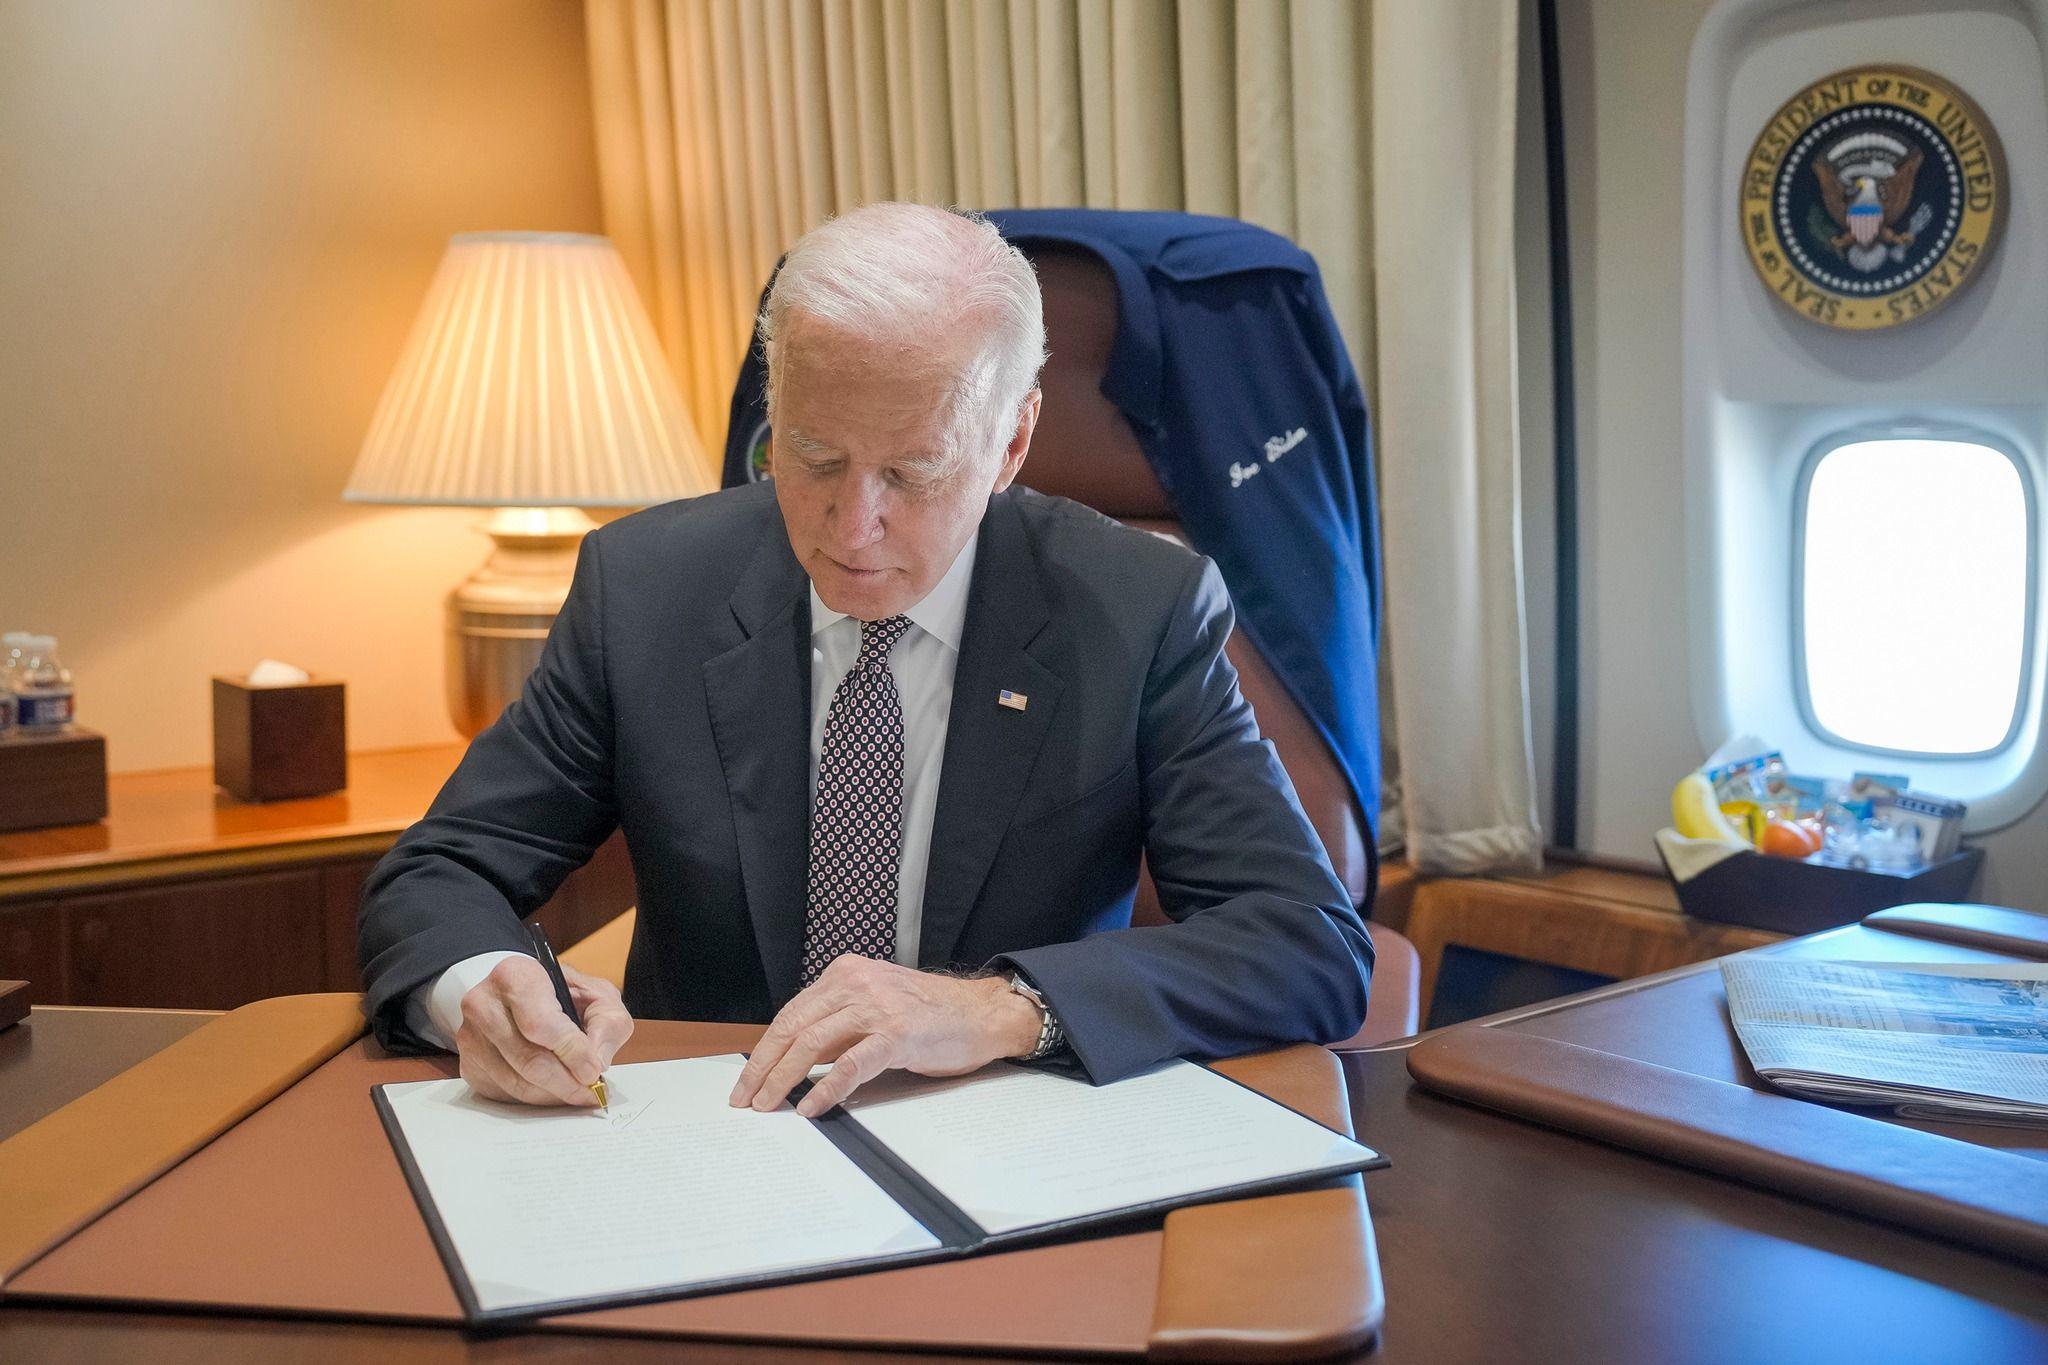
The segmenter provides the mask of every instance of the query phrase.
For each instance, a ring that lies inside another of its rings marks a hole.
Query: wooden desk
[[[213,787],[211,767],[116,775],[109,780],[109,816],[103,823],[0,834],[0,975],[33,981],[38,1003],[223,1009],[272,995],[360,988],[354,948],[354,912],[365,876],[405,828],[422,815],[465,751],[461,745],[351,754],[347,790],[319,797],[260,804],[240,802]],[[616,837],[570,879],[540,916],[556,943],[572,944],[634,903],[631,869],[621,840]]]
[[[1984,1364],[2048,1360],[2048,1294],[2039,1275],[2010,1263],[1435,1097],[1408,1082],[1405,1043],[1343,1058],[1359,1137],[1389,1155],[1394,1167],[1367,1176],[1389,1307],[1377,1361],[1440,1365],[1507,1360],[1604,1362],[1796,1359],[1817,1364],[1963,1359]],[[0,1306],[0,1360],[265,1362],[281,1358],[424,1362],[490,1360],[918,1361],[948,1357],[800,1351],[636,1339],[470,1338],[450,1329],[201,1315],[38,1309]],[[99,1049],[80,1032],[105,1026],[82,1012],[37,1011],[38,1046],[77,1032],[70,1065],[85,1065]],[[135,1033],[161,1028],[168,1044],[184,1017],[144,1016],[129,1021]],[[0,1037],[0,1094],[14,1077]]]

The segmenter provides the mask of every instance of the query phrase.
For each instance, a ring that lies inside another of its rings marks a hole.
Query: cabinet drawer
[[[30,999],[37,1004],[60,1003],[65,997],[67,985],[65,977],[61,917],[58,907],[49,901],[32,901],[0,908],[0,979],[27,980],[32,984]]]
[[[213,879],[189,884],[66,899],[63,912],[64,935],[70,952],[70,1003],[113,1006],[226,1009],[269,996],[319,991],[323,986],[324,903],[320,871],[307,869]]]

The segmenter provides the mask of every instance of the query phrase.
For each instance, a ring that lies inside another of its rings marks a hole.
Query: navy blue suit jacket
[[[1341,1039],[1361,1024],[1372,957],[1370,940],[1241,695],[1223,647],[1233,624],[1227,596],[1211,562],[1068,501],[1014,489],[993,498],[982,525],[954,688],[928,871],[919,956],[922,967],[1015,966],[1044,992],[1091,1079],[1112,1080],[1173,1056],[1224,1056],[1278,1043]],[[797,992],[803,934],[809,794],[810,592],[766,483],[652,508],[587,536],[569,596],[523,694],[478,738],[425,817],[408,830],[368,878],[358,923],[369,1015],[387,1046],[417,1046],[402,1021],[408,994],[472,953],[525,947],[519,925],[617,828],[623,828],[641,896],[623,994],[636,1017],[765,1022]],[[1171,925],[1129,927],[1141,852],[1147,858]],[[996,705],[1001,689],[1028,697],[1024,711]]]

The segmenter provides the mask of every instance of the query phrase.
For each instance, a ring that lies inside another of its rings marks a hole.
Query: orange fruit
[[[1766,824],[1758,844],[1759,851],[1768,856],[1796,859],[1802,859],[1821,850],[1821,840],[1818,834],[1805,825],[1774,817]]]

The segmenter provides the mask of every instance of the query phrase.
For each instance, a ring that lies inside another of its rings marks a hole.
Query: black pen
[[[525,925],[534,952],[552,982],[561,1009],[580,1030],[583,1023],[580,1011],[575,1004],[565,977],[543,927],[536,921],[530,921]],[[608,1109],[608,1095],[605,1081],[601,1077],[589,1086],[597,1099],[600,1109]]]

